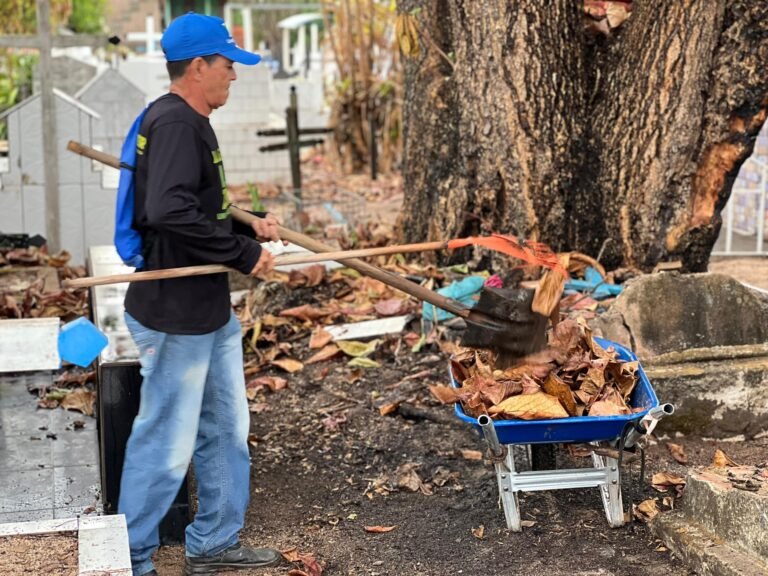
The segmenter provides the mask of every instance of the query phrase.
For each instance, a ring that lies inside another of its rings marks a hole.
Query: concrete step
[[[652,524],[652,528],[671,550],[687,562],[696,573],[707,576],[768,576],[768,479],[765,468],[747,467],[735,467],[727,469],[713,469],[689,474],[681,503],[676,511],[658,516]],[[746,484],[757,489],[753,491],[736,488]]]
[[[686,563],[691,570],[699,576],[768,576],[768,566],[746,553],[725,544],[718,543],[716,536],[678,514],[669,513],[658,516],[652,525],[654,532],[676,556]]]

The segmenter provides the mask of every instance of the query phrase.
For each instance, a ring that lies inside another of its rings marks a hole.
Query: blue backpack
[[[117,194],[114,242],[118,253],[124,263],[128,266],[141,270],[144,266],[142,235],[133,227],[134,211],[135,181],[135,170],[137,151],[137,144],[140,126],[149,107],[149,104],[136,118],[128,132],[122,146],[120,160],[120,170]]]

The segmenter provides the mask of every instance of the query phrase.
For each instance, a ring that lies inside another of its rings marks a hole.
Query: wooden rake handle
[[[157,280],[213,274],[225,272],[237,271],[229,267],[215,264],[207,265],[193,266],[138,272],[63,280],[62,287],[70,289],[129,282]],[[345,262],[346,260],[363,257],[441,249],[445,247],[444,242],[431,242],[405,245],[399,245],[342,251],[337,251],[320,253],[279,255],[274,258],[274,266],[306,264],[329,261]]]

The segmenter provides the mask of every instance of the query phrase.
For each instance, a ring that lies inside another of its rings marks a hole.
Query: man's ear
[[[203,73],[204,69],[207,65],[207,62],[201,57],[195,57],[190,64],[189,68],[192,73],[193,78],[197,78]]]

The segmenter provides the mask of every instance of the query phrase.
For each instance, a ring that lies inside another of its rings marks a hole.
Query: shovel
[[[500,289],[484,288],[477,306],[471,308],[399,276],[355,258],[344,258],[344,265],[423,301],[463,318],[467,325],[461,341],[461,346],[493,349],[503,355],[506,362],[532,354],[545,346],[547,317],[532,311],[534,291],[530,289]],[[280,238],[316,253],[333,252],[332,248],[308,236],[280,226],[278,230]],[[67,146],[68,150],[118,169],[120,164],[118,158],[71,140]],[[231,214],[234,219],[249,226],[258,217],[234,206],[230,206]]]

